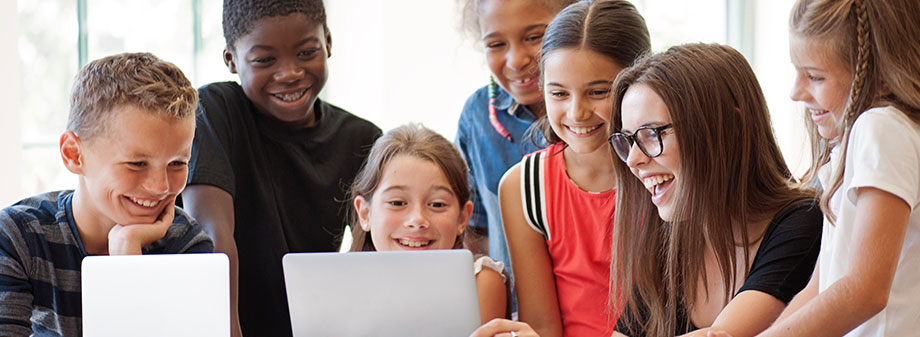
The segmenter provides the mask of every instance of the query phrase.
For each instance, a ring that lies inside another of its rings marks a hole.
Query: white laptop
[[[229,284],[229,264],[226,254],[181,254],[114,256],[89,256],[82,260],[82,313],[83,335],[87,337],[162,336],[181,337],[185,336],[208,337],[226,337],[230,335]]]
[[[467,337],[478,327],[480,322],[478,302],[471,253],[466,250],[436,250],[432,251],[397,252],[324,253],[288,253],[283,258],[284,275],[294,337],[318,336],[331,337],[448,336]]]

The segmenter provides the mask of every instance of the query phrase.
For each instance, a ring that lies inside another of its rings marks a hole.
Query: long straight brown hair
[[[798,0],[794,6],[790,16],[790,33],[801,37],[823,42],[830,46],[830,55],[851,71],[853,78],[843,118],[839,121],[837,138],[824,140],[817,132],[817,125],[805,115],[811,143],[812,163],[803,180],[812,181],[818,177],[818,171],[831,160],[830,154],[834,147],[841,146],[839,163],[845,162],[850,131],[857,118],[865,111],[875,106],[894,105],[916,123],[920,123],[920,41],[915,37],[920,36],[920,1],[914,0]],[[831,223],[835,223],[836,217],[829,207],[829,199],[842,185],[844,165],[838,165],[825,184],[820,203],[822,210]],[[882,88],[887,88],[891,93],[882,94]]]
[[[736,260],[736,247],[749,247],[761,237],[751,237],[744,226],[770,219],[779,211],[796,200],[811,195],[795,182],[776,143],[764,97],[754,73],[742,55],[730,47],[714,44],[689,44],[670,48],[666,52],[646,57],[621,73],[614,85],[614,100],[611,122],[612,131],[622,130],[621,103],[626,92],[632,85],[643,84],[652,89],[666,103],[678,147],[663,151],[679,151],[680,171],[672,189],[676,203],[675,222],[666,222],[660,218],[649,193],[624,162],[616,160],[617,187],[611,287],[613,304],[627,304],[623,317],[630,326],[642,326],[649,336],[673,336],[676,329],[687,329],[674,322],[680,312],[689,313],[694,305],[699,282],[707,282],[704,261],[705,243],[710,242],[717,260],[725,290],[726,304],[739,281],[735,272],[741,263],[746,275],[750,272],[749,254],[746,249],[743,260]],[[641,313],[643,304],[648,312]]]

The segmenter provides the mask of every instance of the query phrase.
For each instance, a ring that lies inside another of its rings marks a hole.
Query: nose
[[[519,71],[526,70],[530,66],[534,59],[534,52],[525,46],[519,43],[512,43],[506,55],[506,65],[511,69],[515,71]]]
[[[142,187],[147,191],[153,194],[158,195],[163,195],[169,193],[169,182],[167,170],[164,166],[162,169],[152,170],[148,173],[143,182]]]
[[[577,94],[573,94],[572,99],[571,105],[566,114],[567,118],[573,121],[581,121],[590,119],[593,114],[593,108],[582,96]]]
[[[805,89],[805,82],[808,79],[802,74],[797,74],[794,81],[790,97],[794,101],[803,102],[807,100],[809,96]]]
[[[305,69],[296,62],[283,62],[274,76],[275,80],[281,82],[293,82],[298,80],[302,78],[305,73]]]
[[[424,205],[417,204],[410,209],[409,217],[406,219],[405,226],[411,229],[420,229],[429,227],[429,223]]]
[[[626,159],[626,164],[631,168],[635,168],[647,162],[650,158],[643,153],[639,148],[637,142],[634,142],[630,148],[628,156]]]

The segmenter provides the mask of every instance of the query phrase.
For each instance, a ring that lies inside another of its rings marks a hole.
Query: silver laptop
[[[89,256],[82,260],[82,313],[83,335],[88,337],[161,336],[226,337],[230,335],[229,284],[229,264],[226,254],[169,254],[165,255]]]
[[[283,258],[284,275],[294,337],[318,336],[329,337],[449,336],[467,337],[476,329],[480,322],[478,302],[471,253],[466,250],[437,250],[433,251],[399,252],[323,253],[288,253]]]

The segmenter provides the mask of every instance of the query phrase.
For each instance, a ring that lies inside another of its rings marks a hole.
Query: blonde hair
[[[798,0],[790,16],[790,31],[798,36],[821,41],[830,46],[831,56],[852,72],[853,78],[844,113],[838,126],[838,136],[833,139],[824,139],[818,134],[816,124],[806,117],[811,143],[812,163],[803,180],[812,181],[817,178],[819,169],[829,163],[831,150],[836,146],[842,146],[840,162],[845,162],[847,144],[852,126],[860,115],[870,108],[885,105],[894,105],[916,123],[920,123],[920,42],[914,38],[920,34],[920,1],[914,0]],[[837,165],[821,195],[821,209],[831,222],[835,223],[836,217],[829,207],[829,198],[840,188],[843,178],[844,165]],[[890,89],[890,93],[883,94],[884,88]]]
[[[768,220],[785,207],[812,194],[799,187],[788,168],[775,140],[765,99],[752,69],[743,56],[731,47],[714,44],[687,44],[641,59],[633,66],[622,71],[614,85],[611,131],[622,130],[622,102],[629,87],[641,84],[653,90],[664,102],[670,117],[677,148],[663,151],[678,151],[681,171],[673,186],[676,213],[671,223],[660,218],[647,190],[623,161],[615,160],[617,190],[611,273],[611,301],[616,310],[622,309],[626,326],[641,325],[647,336],[674,336],[676,329],[687,329],[674,322],[680,312],[688,312],[695,305],[698,286],[707,284],[704,257],[706,242],[710,242],[719,267],[726,303],[739,280],[734,272],[742,265],[746,276],[749,272],[750,254],[746,248],[742,261],[736,258],[736,246],[747,247],[760,239],[756,234],[752,238],[746,229],[748,225]]]
[[[406,124],[393,129],[375,141],[367,160],[357,174],[349,192],[349,222],[352,228],[353,243],[349,251],[376,251],[369,232],[364,230],[360,225],[357,213],[353,205],[356,197],[360,196],[369,202],[383,178],[383,170],[391,160],[400,155],[408,155],[434,163],[442,170],[449,184],[461,207],[469,201],[471,192],[468,183],[468,169],[465,161],[457,148],[448,140],[436,132],[418,124]],[[459,237],[452,248],[462,248],[463,241]]]
[[[195,115],[198,99],[197,91],[178,67],[171,63],[164,61],[149,53],[122,53],[95,60],[83,67],[76,77],[71,92],[71,104],[67,130],[72,131],[83,140],[87,141],[104,132],[113,109],[123,105],[131,105],[165,118],[180,119]]]

